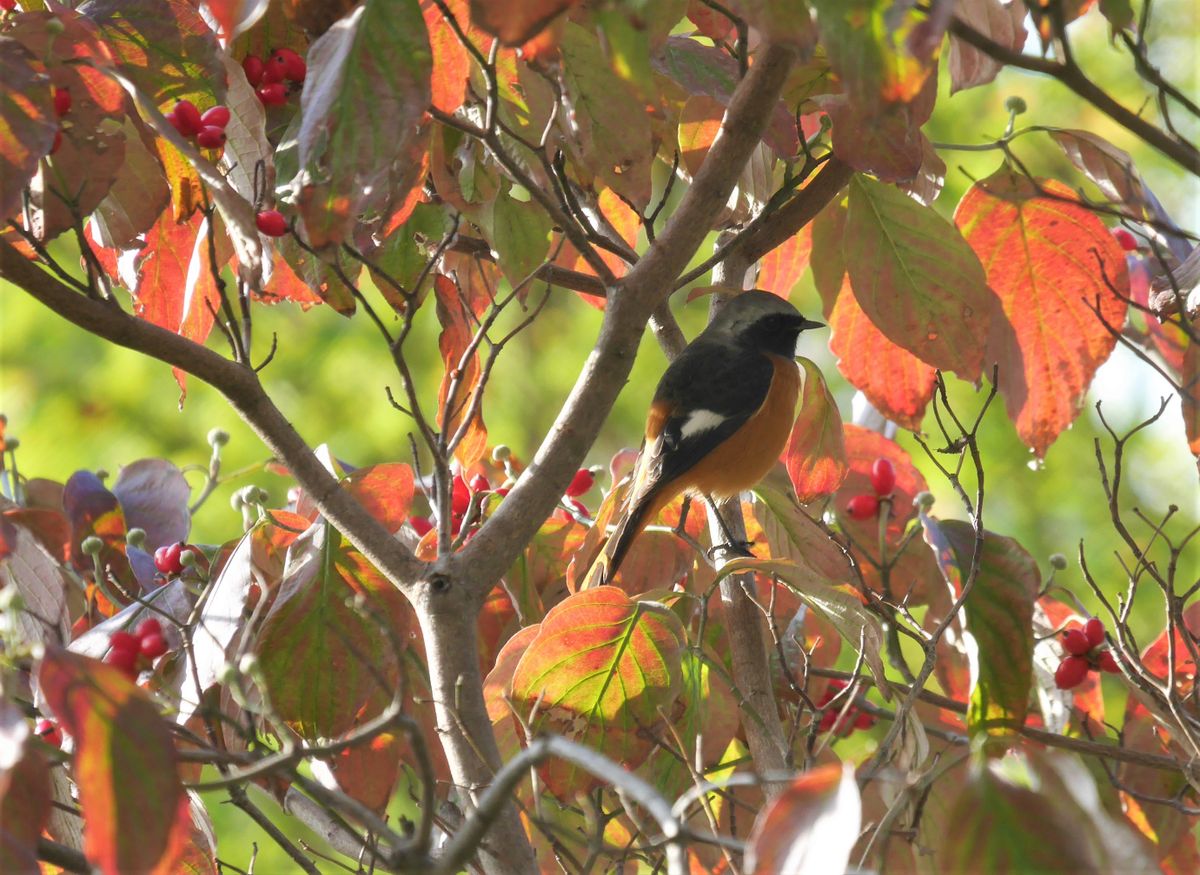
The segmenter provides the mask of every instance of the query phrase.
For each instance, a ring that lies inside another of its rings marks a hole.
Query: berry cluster
[[[248,81],[255,90],[260,101],[266,106],[277,106],[285,104],[288,98],[288,83],[298,87],[304,81],[307,71],[305,60],[296,52],[288,48],[275,48],[266,60],[252,54],[245,57],[242,66]]]
[[[202,114],[192,102],[182,98],[175,105],[171,111],[166,114],[166,118],[182,137],[193,139],[200,148],[222,150],[226,141],[225,128],[231,117],[230,109],[222,105],[216,105],[208,109]]]
[[[1064,690],[1074,688],[1083,682],[1092,670],[1119,674],[1120,668],[1110,648],[1098,649],[1106,642],[1105,626],[1099,618],[1092,617],[1088,620],[1082,629],[1072,628],[1064,632],[1061,643],[1067,654],[1055,671],[1055,682],[1057,687]]]
[[[871,471],[871,483],[874,494],[864,493],[851,497],[847,505],[847,514],[855,520],[866,520],[876,517],[879,511],[880,499],[890,497],[896,487],[896,474],[892,461],[881,457],[873,463]]]
[[[156,548],[154,555],[154,563],[157,570],[166,576],[175,576],[181,574],[186,567],[194,562],[196,557],[195,548],[181,542]]]
[[[115,667],[132,680],[136,680],[141,666],[165,654],[169,649],[159,621],[152,617],[144,619],[133,632],[117,631],[110,636],[109,649],[103,661]]]
[[[472,496],[476,494],[485,495],[494,492],[503,496],[507,494],[507,489],[492,489],[490,482],[483,474],[477,474],[468,482],[461,473],[454,475],[451,485],[451,535],[456,536],[460,533],[465,516],[470,506]],[[428,516],[412,516],[408,521],[420,538],[434,528],[434,521]]]
[[[834,731],[838,735],[843,737],[847,736],[857,729],[869,729],[876,723],[876,717],[851,705],[842,715],[842,707],[834,707],[824,712],[819,725],[820,732]],[[824,694],[818,704],[819,709],[829,705],[840,692],[846,689],[848,685],[845,681],[834,679],[829,682]]]

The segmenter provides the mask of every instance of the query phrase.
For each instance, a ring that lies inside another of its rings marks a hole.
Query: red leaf
[[[994,307],[994,295],[989,291],[979,259],[953,226],[932,208],[918,203],[896,189],[860,175],[851,180],[843,249],[855,298],[869,318],[891,340],[934,367],[954,371],[969,381],[979,378],[984,343]]]
[[[804,503],[835,492],[845,478],[848,471],[846,460],[842,421],[836,403],[816,365],[807,359],[801,358],[798,365],[804,370],[804,382],[800,400],[800,410],[781,460],[785,463],[800,502]]]
[[[268,0],[204,0],[206,5],[219,27],[219,34],[228,41],[231,41],[238,35],[249,29],[265,14],[269,6]]]
[[[1005,319],[996,314],[987,344],[986,361],[999,363],[999,386],[1022,441],[1040,457],[1073,420],[1096,369],[1107,359],[1117,340],[1088,307],[1097,306],[1105,322],[1116,332],[1124,325],[1130,291],[1124,251],[1098,218],[1077,202],[1073,191],[1055,180],[1037,181],[1047,194],[1042,196],[1030,181],[1002,169],[970,189],[956,209],[955,220],[983,263],[989,283],[1000,299]]]
[[[1174,671],[1176,688],[1180,696],[1185,698],[1190,695],[1196,681],[1197,667],[1181,631],[1177,626],[1174,633],[1174,643],[1175,659]],[[1142,663],[1149,672],[1162,682],[1166,682],[1171,668],[1169,637],[1165,628],[1155,640],[1144,649],[1141,655]],[[1182,619],[1186,630],[1193,639],[1200,633],[1200,602],[1194,602],[1184,610]]]
[[[395,533],[408,518],[414,491],[414,481],[412,469],[404,463],[387,463],[356,469],[342,484],[367,510],[377,520],[391,533]]]
[[[681,677],[680,659],[686,636],[678,618],[661,604],[632,601],[617,587],[605,586],[573,594],[550,611],[517,665],[512,681],[512,701],[522,718],[529,718],[538,702],[532,731],[551,731],[596,748],[631,769],[641,763],[653,749],[653,742],[638,729],[660,723],[659,707],[666,708],[677,698]],[[595,785],[595,779],[570,763],[552,761],[541,769],[548,789],[559,796],[573,795]]]
[[[0,44],[0,77],[6,85],[0,96],[0,216],[11,217],[20,209],[23,190],[32,179],[40,158],[49,152],[59,127],[52,107],[50,79],[35,68],[30,53],[16,40],[7,40]]]
[[[808,266],[812,248],[812,227],[809,223],[796,234],[764,256],[760,261],[756,287],[770,291],[786,299]]]
[[[499,38],[502,44],[508,46],[518,46],[528,41],[549,25],[558,15],[578,4],[581,0],[470,0],[471,20],[480,29]]]
[[[422,11],[428,32],[432,51],[431,96],[432,106],[446,113],[454,113],[464,102],[471,70],[470,56],[450,25],[432,0],[421,0]],[[467,0],[451,0],[445,4],[461,28],[472,38],[472,29],[467,7]],[[486,52],[486,43],[481,40],[471,39],[478,46],[483,46]]]
[[[445,369],[439,389],[438,404],[439,423],[445,423],[443,430],[449,439],[465,426],[463,437],[455,451],[455,457],[464,468],[469,468],[484,457],[487,449],[487,433],[482,414],[482,408],[472,414],[472,397],[479,385],[482,369],[478,352],[474,352],[463,360],[475,331],[474,323],[469,320],[456,283],[450,277],[439,274],[434,279],[438,318],[442,326],[439,345]]]
[[[734,21],[728,16],[717,11],[700,0],[688,0],[686,16],[696,27],[700,34],[718,42],[726,38],[734,28]]]
[[[50,708],[75,742],[73,771],[86,824],[84,849],[89,861],[106,873],[173,872],[184,847],[190,826],[188,798],[179,779],[172,735],[154,703],[116,667],[50,646],[41,661],[37,680]]]
[[[401,773],[401,753],[404,748],[403,741],[391,732],[383,732],[367,740],[341,751],[329,761],[329,769],[339,789],[378,814],[382,813],[386,807]]]
[[[750,837],[746,857],[746,870],[762,873],[800,873],[841,872],[846,869],[853,848],[857,841],[862,818],[862,805],[852,765],[832,763],[813,769],[797,778],[757,816]]]

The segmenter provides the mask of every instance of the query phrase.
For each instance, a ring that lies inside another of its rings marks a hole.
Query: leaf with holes
[[[835,492],[847,474],[842,420],[835,400],[817,366],[806,358],[799,358],[799,365],[804,373],[804,381],[800,399],[799,412],[782,457],[800,502],[805,503]]]
[[[846,264],[855,297],[867,316],[891,340],[933,367],[954,371],[968,380],[978,379],[994,300],[978,258],[952,224],[931,208],[918,203],[896,189],[860,175],[852,180],[843,242]]]
[[[681,678],[681,655],[686,642],[684,630],[678,618],[660,603],[632,601],[618,588],[606,586],[575,593],[550,610],[516,667],[511,684],[513,705],[524,720],[533,715],[533,732],[553,732],[596,748],[629,769],[638,766],[654,748],[652,739],[642,731],[661,722],[659,708],[668,709],[678,694]],[[548,790],[566,798],[596,785],[596,779],[568,762],[552,761],[541,768]]]
[[[989,178],[973,185],[956,208],[955,220],[987,271],[987,281],[1000,299],[1004,315],[995,314],[987,341],[986,358],[999,364],[999,387],[1022,441],[1040,457],[1074,419],[1095,371],[1110,356],[1126,317],[1129,281],[1123,250],[1100,220],[1080,203],[1070,189],[1055,180],[1030,181],[1003,168]]]
[[[90,862],[105,873],[172,872],[186,841],[190,825],[187,796],[179,778],[171,732],[150,698],[115,667],[54,647],[47,647],[37,674],[40,690],[52,712],[75,742],[72,770],[79,789],[81,808],[86,825],[84,850]]]
[[[1036,562],[1015,539],[986,532],[983,539],[977,579],[964,604],[966,633],[975,640],[967,649],[971,664],[971,695],[966,718],[971,735],[1010,736],[1024,724],[1032,679],[1032,624],[1033,606],[1041,581]],[[969,524],[958,520],[941,520],[938,526],[952,547],[957,566],[964,576],[968,575],[975,549],[974,531]]]
[[[757,873],[790,873],[794,875],[812,875],[844,871],[858,838],[862,817],[862,804],[852,765],[832,763],[811,769],[793,780],[756,817],[747,848],[746,870]]]
[[[317,249],[346,240],[357,217],[365,213],[389,214],[389,204],[405,199],[416,180],[408,177],[410,150],[421,135],[419,124],[430,102],[431,50],[418,0],[368,0],[314,41],[307,54],[308,74],[301,98],[301,121],[297,135],[299,170],[289,185],[296,193],[307,241]]]

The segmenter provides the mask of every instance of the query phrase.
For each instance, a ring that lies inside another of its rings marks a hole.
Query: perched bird
[[[764,291],[748,291],[729,301],[700,335],[671,363],[658,384],[646,422],[644,443],[637,462],[625,510],[604,554],[608,557],[602,580],[606,583],[615,575],[637,535],[680,493],[722,500],[751,488],[770,471],[785,446],[795,419],[801,379],[795,359],[798,337],[803,331],[824,326],[806,318],[784,299]]]

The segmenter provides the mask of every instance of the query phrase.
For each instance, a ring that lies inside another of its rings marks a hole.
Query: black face
[[[800,313],[771,313],[755,321],[742,335],[748,344],[763,351],[790,358],[795,356],[796,343],[800,333],[805,330],[824,326],[820,323],[805,319]]]

